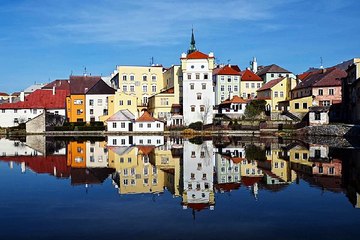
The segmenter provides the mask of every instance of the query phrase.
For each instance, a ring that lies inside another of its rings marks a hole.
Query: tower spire
[[[195,44],[195,40],[193,28],[192,27],[192,32],[190,46],[188,50],[188,54],[195,52],[197,50]]]

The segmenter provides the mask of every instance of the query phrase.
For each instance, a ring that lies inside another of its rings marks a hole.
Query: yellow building
[[[137,103],[137,98],[135,95],[129,94],[122,92],[122,90],[118,89],[114,95],[109,97],[108,100],[108,115],[103,115],[105,116],[100,117],[100,121],[102,121],[105,123],[106,120],[114,114],[121,110],[128,110],[132,113],[133,113],[136,118],[140,116],[140,113],[138,112]]]
[[[288,111],[292,112],[293,113],[306,113],[309,111],[309,107],[311,107],[313,103],[313,99],[312,96],[306,96],[308,97],[297,98],[289,100],[289,106]]]
[[[72,95],[71,95],[66,98],[66,104],[67,118],[68,122],[84,122],[85,120],[86,115],[85,102],[85,95],[81,95],[76,94]]]
[[[240,72],[241,76],[240,87],[240,96],[244,99],[251,99],[256,97],[257,95],[257,90],[262,87],[263,83],[263,80],[257,75],[248,69]]]
[[[271,172],[271,175],[274,175],[284,183],[290,183],[295,181],[296,179],[296,175],[295,171],[291,170],[291,167],[290,162],[282,158],[280,153],[283,152],[279,149],[271,149],[271,154],[267,155],[268,170]]]
[[[257,98],[265,100],[267,104],[266,106],[266,110],[271,112],[271,119],[276,120],[281,118],[281,113],[287,109],[282,108],[281,103],[285,101],[290,100],[291,96],[291,91],[296,85],[296,79],[292,78],[284,77],[272,80],[266,83],[260,88],[257,91]]]
[[[153,157],[153,151],[154,147],[150,146],[138,146],[136,147],[108,147],[109,151],[109,168],[116,168],[116,174],[113,178],[119,189],[119,194],[128,194],[151,193],[159,193],[164,191],[164,172],[158,169],[150,163],[150,158]]]
[[[154,65],[152,66],[117,66],[116,74],[112,77],[111,82],[115,89],[119,89],[123,92],[137,97],[137,107],[139,111],[147,107],[148,99],[151,96],[162,91],[165,88],[163,76],[163,67],[160,65]]]

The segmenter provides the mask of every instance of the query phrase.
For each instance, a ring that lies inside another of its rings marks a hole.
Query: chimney
[[[25,95],[24,91],[22,91],[19,96],[20,97],[20,101],[23,102],[25,101]]]
[[[55,84],[52,89],[52,94],[55,95],[56,93]]]

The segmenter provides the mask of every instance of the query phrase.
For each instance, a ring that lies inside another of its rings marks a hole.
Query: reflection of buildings
[[[110,146],[124,146],[139,145],[143,145],[160,146],[164,144],[164,136],[135,136],[115,135],[110,135],[112,136],[108,136],[107,145]]]
[[[183,162],[183,188],[184,190],[182,196],[183,197],[182,202],[184,209],[191,208],[198,211],[207,208],[214,209],[215,200],[214,196],[213,181],[213,148],[212,141],[205,141],[199,145],[191,143],[188,140],[184,141]]]
[[[150,163],[150,159],[154,157],[154,146],[109,146],[109,153],[110,167],[114,168],[115,172],[112,177],[115,185],[119,190],[120,194],[156,193],[164,192],[164,172],[157,169],[158,168]]]
[[[227,145],[226,147],[218,149],[218,153],[215,156],[216,185],[216,189],[222,192],[226,191],[237,190],[240,186],[240,181],[241,177],[240,170],[240,164],[245,158],[245,150],[244,146]]]

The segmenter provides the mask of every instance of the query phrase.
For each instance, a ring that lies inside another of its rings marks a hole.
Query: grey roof
[[[130,152],[134,147],[132,146],[109,146],[108,149],[120,156],[123,155],[124,155]]]
[[[31,93],[35,91],[36,90],[40,89],[46,85],[47,84],[41,83],[35,83],[35,84],[30,86],[25,89],[24,90],[25,93]]]
[[[256,74],[259,76],[260,76],[267,73],[291,73],[291,72],[275,64],[271,64],[273,65],[266,66],[260,69]]]
[[[126,109],[127,110],[120,110],[114,114],[109,118],[105,121],[135,121],[135,117],[130,111]]]

